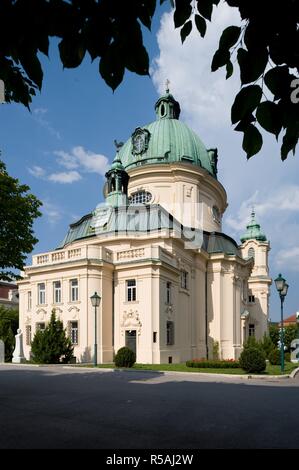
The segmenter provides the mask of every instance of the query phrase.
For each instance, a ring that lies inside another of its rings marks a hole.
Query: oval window
[[[152,198],[152,194],[150,192],[144,191],[140,191],[133,194],[129,197],[129,200],[130,204],[145,204],[149,203]]]

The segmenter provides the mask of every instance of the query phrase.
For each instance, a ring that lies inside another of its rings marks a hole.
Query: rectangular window
[[[167,282],[166,285],[166,302],[168,305],[171,304],[171,282]]]
[[[26,345],[30,346],[31,345],[32,337],[31,331],[32,333],[31,325],[26,325]]]
[[[172,321],[167,321],[167,345],[174,345],[174,322]]]
[[[57,281],[53,282],[53,301],[55,304],[60,303],[61,303],[61,283],[60,281]]]
[[[45,330],[46,326],[47,325],[43,322],[38,322],[40,323],[36,323],[36,331],[41,331]]]
[[[78,321],[70,321],[69,324],[69,331],[70,337],[72,344],[77,345],[78,343]]]
[[[249,295],[248,298],[248,302],[250,303],[254,303],[255,301],[255,296],[253,295]]]
[[[30,290],[27,295],[27,307],[28,311],[31,311],[32,307],[32,293]]]
[[[255,335],[255,325],[253,324],[249,324],[249,337],[254,337]]]
[[[78,279],[73,279],[71,280],[70,281],[70,287],[71,289],[70,294],[71,302],[73,302],[78,301],[79,297],[78,288]]]
[[[39,283],[38,286],[38,304],[41,305],[45,304],[46,302],[46,294],[45,283]]]
[[[157,332],[153,332],[153,343],[156,343],[157,341]]]
[[[136,301],[136,280],[134,279],[130,280],[128,280],[126,281],[127,291],[127,302]]]
[[[181,274],[181,288],[186,289],[187,291],[188,287],[188,272],[184,271],[182,271]]]

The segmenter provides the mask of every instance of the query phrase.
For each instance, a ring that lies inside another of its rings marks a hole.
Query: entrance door
[[[130,348],[135,354],[136,356],[136,330],[126,330],[126,347]]]

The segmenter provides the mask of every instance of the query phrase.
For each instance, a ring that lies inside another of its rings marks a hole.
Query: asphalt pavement
[[[42,367],[2,365],[0,369],[0,449],[238,449],[299,448],[299,378],[291,379],[270,378],[266,379],[251,379],[210,376],[195,374],[167,374],[156,372],[96,370],[80,368]]]

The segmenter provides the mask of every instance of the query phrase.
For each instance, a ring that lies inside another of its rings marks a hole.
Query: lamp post
[[[276,288],[279,294],[281,303],[281,323],[280,340],[280,344],[281,366],[281,372],[283,375],[284,371],[284,341],[283,320],[283,304],[288,291],[288,287],[289,287],[285,280],[280,273],[279,275],[275,280],[275,282]]]
[[[97,364],[97,307],[99,307],[101,299],[101,297],[95,292],[90,298],[92,305],[95,309],[95,330],[94,349],[94,365],[96,368]]]

